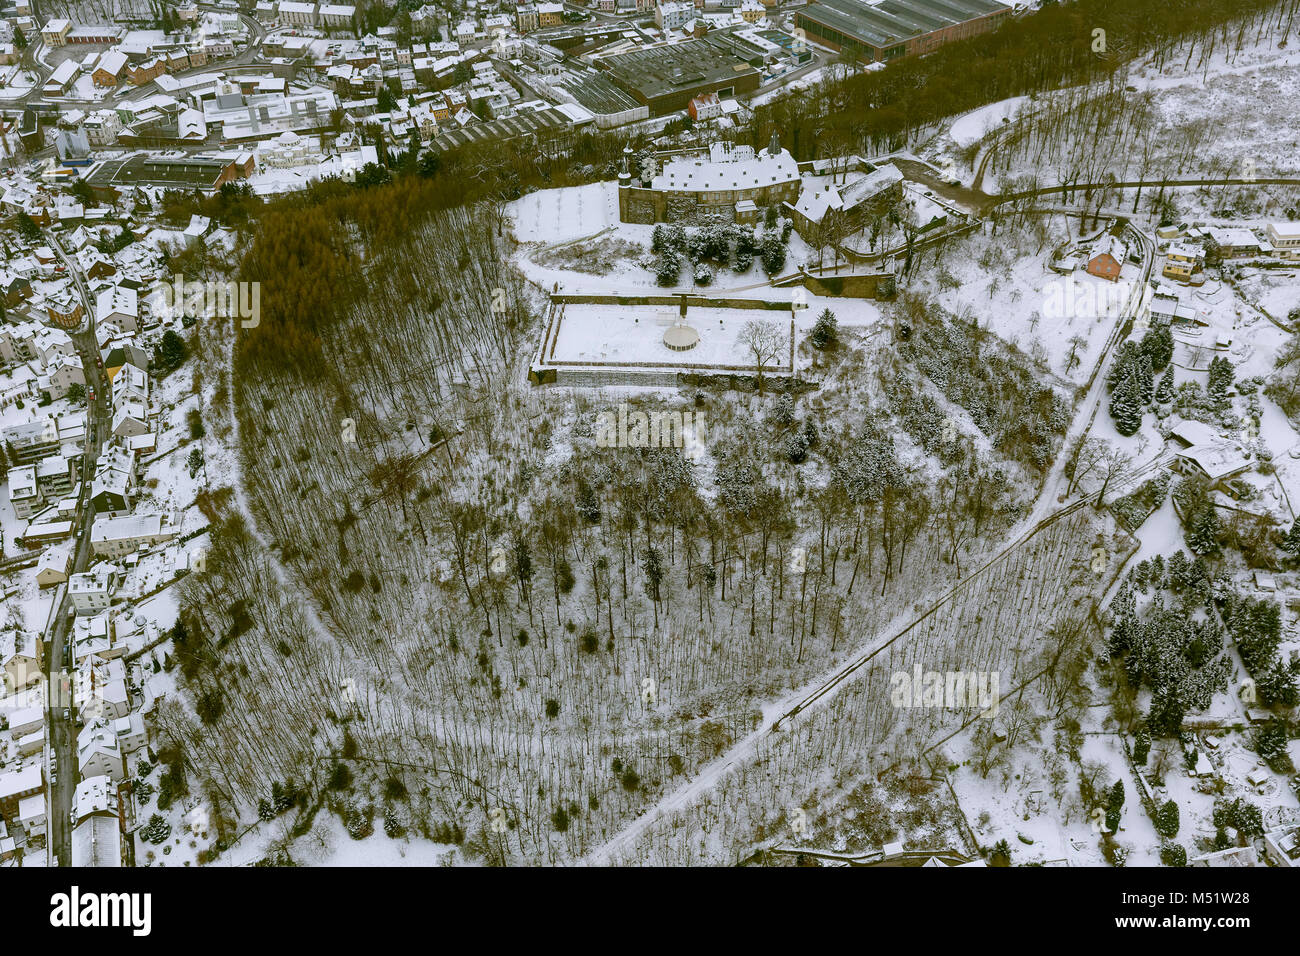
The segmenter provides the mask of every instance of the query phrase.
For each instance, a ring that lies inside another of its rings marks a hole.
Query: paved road
[[[49,845],[54,852],[57,865],[70,865],[71,827],[69,816],[78,775],[76,751],[76,727],[73,720],[64,718],[65,709],[73,717],[76,709],[69,704],[70,682],[63,677],[63,669],[71,671],[75,661],[65,658],[65,646],[71,629],[70,606],[65,588],[46,639],[49,650],[49,673],[59,693],[50,693],[47,720],[57,779],[50,789]],[[88,429],[82,461],[81,482],[75,526],[76,542],[72,572],[84,571],[90,562],[90,526],[94,514],[88,496],[100,448],[110,428],[108,382],[97,362],[99,355],[95,338],[93,305],[80,270],[59,244],[55,235],[47,230],[44,235],[49,245],[63,261],[83,303],[85,321],[77,331],[70,333],[86,372],[88,397],[92,389],[96,399],[89,403]]]

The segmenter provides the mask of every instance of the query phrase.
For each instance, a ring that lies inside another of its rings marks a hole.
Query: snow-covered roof
[[[0,772],[0,799],[12,798],[27,791],[41,788],[43,784],[42,768],[38,763],[17,770],[5,772]]]
[[[116,314],[134,317],[139,317],[138,298],[136,290],[123,286],[114,285],[102,290],[96,299],[96,321],[102,321]]]
[[[1179,242],[1174,242],[1169,245],[1166,254],[1169,257],[1178,257],[1190,260],[1196,260],[1204,257],[1204,251],[1200,246]]]
[[[1195,420],[1184,420],[1170,429],[1170,436],[1178,439],[1188,446],[1194,446],[1222,441],[1222,435],[1217,431],[1205,423]]]
[[[121,867],[121,837],[117,817],[97,814],[84,819],[74,830],[72,841],[72,865],[79,867]]]
[[[1127,248],[1123,241],[1118,237],[1105,233],[1094,242],[1089,251],[1089,261],[1093,260],[1102,255],[1109,255],[1118,263],[1123,263],[1127,253]]]
[[[1207,231],[1211,237],[1219,246],[1230,247],[1253,247],[1259,245],[1259,240],[1249,229],[1233,227],[1228,228],[1216,227],[1210,227]]]
[[[1233,847],[1223,850],[1208,853],[1192,858],[1187,865],[1195,867],[1253,867],[1259,865],[1254,846]]]
[[[884,164],[865,176],[850,183],[841,191],[847,208],[851,208],[861,202],[871,198],[896,183],[903,181],[904,175],[892,164]]]
[[[797,163],[786,149],[780,149],[775,155],[767,148],[755,154],[751,146],[737,146],[727,143],[715,143],[711,149],[709,158],[678,158],[667,161],[662,170],[652,181],[652,188],[675,191],[731,190],[762,187],[793,181],[799,178]]]
[[[1210,480],[1217,481],[1249,468],[1250,461],[1237,446],[1225,442],[1195,445],[1177,452],[1179,457],[1194,462]]]
[[[126,54],[117,49],[112,49],[102,55],[96,68],[98,70],[103,70],[113,76],[118,76],[126,66],[128,61]]]

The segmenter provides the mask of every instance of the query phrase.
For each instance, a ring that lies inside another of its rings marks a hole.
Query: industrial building
[[[764,51],[733,34],[719,33],[668,45],[656,46],[614,55],[597,61],[597,65],[608,72],[617,84],[631,93],[638,102],[647,106],[652,117],[686,110],[692,99],[707,93],[715,93],[723,99],[755,91],[760,85],[760,68],[764,61]]]
[[[883,61],[898,57],[929,53],[946,43],[991,31],[1012,14],[1012,7],[994,0],[883,0],[875,4],[863,0],[815,0],[796,14],[796,26],[805,32],[810,41],[835,50],[857,49],[866,60]]]
[[[216,191],[224,183],[249,177],[254,170],[254,159],[251,153],[230,157],[191,156],[180,158],[155,156],[148,154],[136,154],[122,160],[113,159],[103,162],[85,178],[95,193],[114,199],[125,190],[138,186],[151,186],[209,193]]]
[[[566,103],[532,110],[521,110],[512,116],[469,125],[459,128],[450,127],[433,137],[432,146],[441,151],[478,143],[513,140],[528,137],[544,137],[549,133],[557,131],[571,131],[593,122],[593,114],[579,105]]]
[[[611,81],[608,74],[593,70],[588,70],[581,73],[572,72],[558,76],[547,86],[559,98],[558,88],[595,116],[595,123],[600,128],[611,128],[649,118],[649,109]]]

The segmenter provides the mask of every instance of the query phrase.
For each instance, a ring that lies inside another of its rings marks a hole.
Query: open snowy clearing
[[[788,369],[790,365],[789,313],[717,308],[696,308],[688,311],[684,324],[699,333],[699,344],[686,351],[671,350],[663,342],[664,334],[679,321],[678,309],[670,307],[567,304],[560,325],[555,347],[545,360],[550,362],[677,365],[754,366],[753,355],[741,339],[743,331],[750,321],[770,324],[780,332],[784,343],[774,362],[768,362],[766,366]]]

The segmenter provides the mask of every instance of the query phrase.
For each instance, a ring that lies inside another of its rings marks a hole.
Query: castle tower
[[[632,150],[629,143],[624,148],[618,174],[618,186],[622,188],[630,186],[631,180],[631,172],[629,166],[630,159],[632,155]]]
[[[632,175],[630,167],[630,161],[634,153],[629,142],[624,148],[617,179],[618,185],[618,196],[620,221],[630,222],[629,204],[630,188],[632,181]]]

